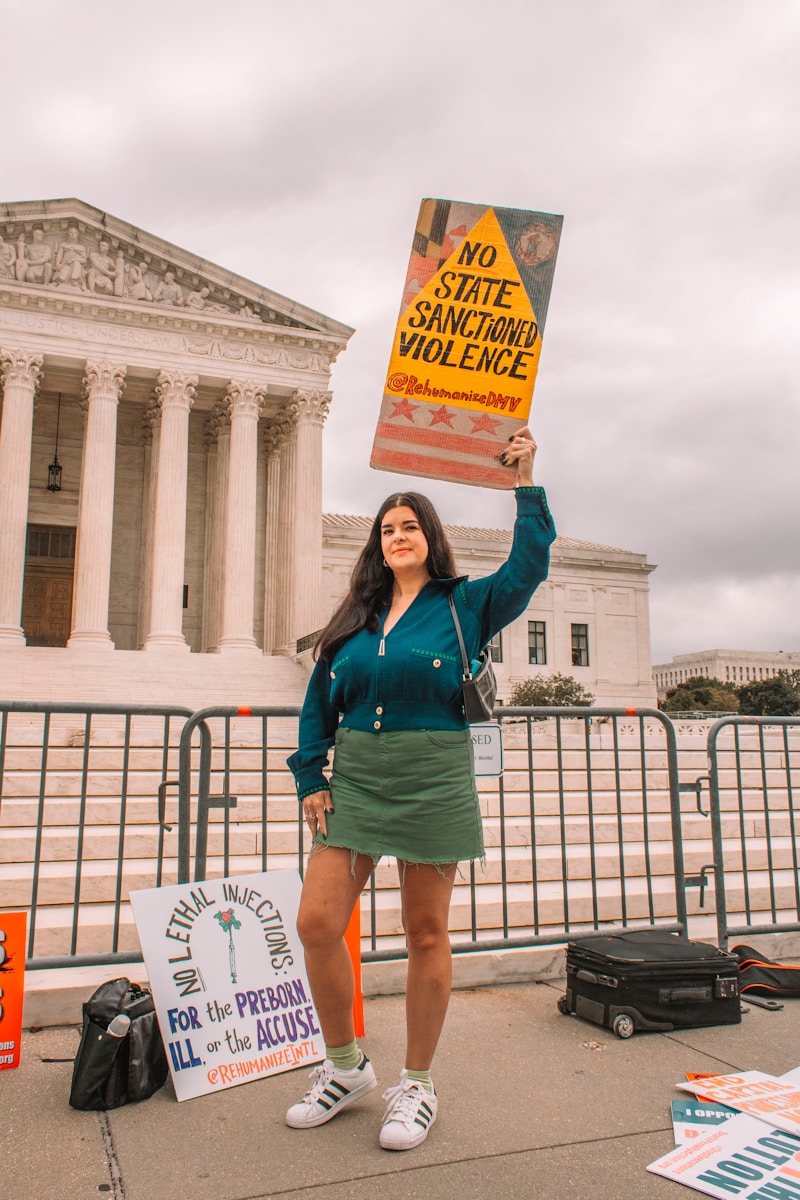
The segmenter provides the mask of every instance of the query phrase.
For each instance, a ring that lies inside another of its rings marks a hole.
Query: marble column
[[[230,382],[227,400],[230,416],[230,444],[225,522],[225,555],[220,636],[217,649],[222,652],[258,650],[254,635],[254,609],[258,452],[258,422],[265,389],[248,380]]]
[[[281,426],[273,421],[265,432],[264,439],[266,454],[265,550],[264,601],[264,652],[268,654],[274,653],[277,646],[278,579],[281,565],[279,531],[280,498],[281,490],[281,459],[280,448],[283,435]]]
[[[156,468],[160,435],[160,409],[155,398],[151,398],[143,419],[144,464],[143,475],[144,484],[143,499],[143,526],[140,547],[140,585],[137,630],[137,645],[139,650],[143,649],[148,628],[151,600],[151,581],[152,547],[155,507],[156,479]]]
[[[204,556],[203,631],[202,643],[206,652],[215,652],[220,638],[222,594],[225,569],[225,538],[230,447],[230,418],[227,405],[219,403],[206,423],[207,452],[205,552]]]
[[[69,649],[84,648],[110,650],[114,648],[108,629],[118,406],[127,368],[109,363],[87,361],[84,381],[85,395],[85,426],[79,501],[71,633],[67,645]]]
[[[0,429],[0,646],[25,646],[21,621],[26,545],[34,400],[43,361],[42,357],[22,350],[1,350],[0,355],[0,372],[3,382],[3,408]]]
[[[295,571],[294,561],[296,550],[294,527],[296,502],[297,446],[296,413],[285,410],[280,416],[281,435],[279,446],[279,501],[277,511],[276,529],[272,537],[276,556],[267,562],[265,570],[274,572],[275,604],[274,627],[274,652],[286,655],[294,653],[293,628],[293,595]]]
[[[280,533],[282,552],[282,575],[285,569],[288,591],[279,605],[278,617],[283,651],[291,654],[298,639],[313,634],[319,629],[322,618],[322,430],[331,400],[330,393],[297,391],[286,410],[293,421],[293,430],[284,444],[281,457],[281,504]]]
[[[182,631],[185,558],[189,418],[197,384],[197,377],[178,372],[162,371],[158,376],[156,394],[160,404],[161,416],[155,495],[150,584],[151,588],[150,611],[144,649],[189,652]]]

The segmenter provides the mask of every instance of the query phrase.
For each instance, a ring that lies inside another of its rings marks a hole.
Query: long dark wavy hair
[[[386,513],[394,507],[408,506],[414,513],[428,544],[427,570],[432,578],[452,578],[457,574],[453,554],[440,519],[430,500],[417,492],[393,493],[382,504],[373,523],[366,543],[353,569],[349,591],[317,638],[314,649],[315,657],[330,661],[344,642],[365,627],[374,633],[378,628],[383,610],[390,603],[394,581],[393,571],[384,564],[381,540],[381,527]]]

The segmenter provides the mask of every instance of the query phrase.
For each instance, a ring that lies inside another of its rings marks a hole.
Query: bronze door
[[[75,528],[30,525],[28,532],[28,545],[22,615],[22,626],[29,646],[65,647],[70,634],[73,586],[75,539]]]

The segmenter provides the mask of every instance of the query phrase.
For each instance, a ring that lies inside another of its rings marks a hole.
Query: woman
[[[397,858],[404,929],[408,948],[406,1062],[398,1084],[383,1095],[389,1101],[379,1140],[385,1149],[407,1150],[423,1141],[437,1116],[438,1101],[429,1072],[449,1001],[452,969],[447,914],[458,861],[483,858],[484,850],[469,731],[462,708],[462,664],[448,597],[452,592],[469,655],[474,658],[500,629],[524,612],[534,590],[547,575],[549,551],[555,532],[542,489],[533,486],[532,467],[536,446],[527,428],[510,438],[500,460],[516,471],[517,518],[510,558],[493,576],[473,581],[456,578],[452,552],[432,504],[417,493],[393,495],[382,506],[352,575],[350,591],[318,639],[316,663],[300,718],[299,749],[289,760],[313,840],[297,919],[308,975],[325,1042],[326,1056],[303,1099],[288,1110],[286,1121],[294,1129],[320,1126],[377,1085],[373,1067],[355,1042],[353,1020],[354,978],[344,934],[357,899],[382,854]],[[335,739],[335,757],[330,785],[322,772]]]

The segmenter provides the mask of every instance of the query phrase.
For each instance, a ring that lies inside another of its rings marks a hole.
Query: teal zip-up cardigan
[[[363,628],[337,651],[332,662],[318,660],[309,682],[299,724],[299,748],[287,761],[295,777],[299,798],[330,788],[324,772],[340,719],[347,728],[376,733],[410,729],[457,730],[466,728],[462,699],[462,661],[447,596],[452,590],[469,658],[474,659],[499,631],[524,612],[536,588],[547,577],[550,545],[557,535],[542,487],[517,487],[517,514],[509,559],[493,574],[473,581],[466,577],[429,580],[384,639],[382,621],[375,633]]]

